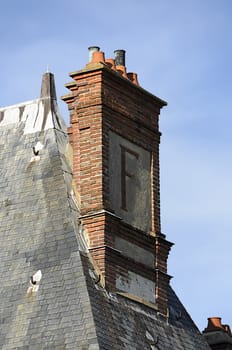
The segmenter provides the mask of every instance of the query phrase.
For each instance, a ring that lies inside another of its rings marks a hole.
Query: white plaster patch
[[[126,277],[122,277],[121,275],[117,275],[116,280],[116,287],[117,289],[137,296],[149,302],[155,303],[155,284],[154,282],[135,273],[131,271],[128,271],[128,276]]]
[[[39,288],[39,284],[41,280],[42,276],[41,270],[38,270],[32,277],[31,275],[30,284],[30,285],[27,291],[27,294],[30,294],[38,291]]]
[[[40,285],[36,285],[28,287],[27,292],[28,296],[29,295],[33,293],[38,292],[39,286]]]
[[[43,127],[43,131],[54,127],[53,118],[51,110],[49,111],[47,116],[46,117],[45,125],[43,126],[44,123],[45,116],[44,113],[45,113],[44,108],[44,103],[42,100],[37,103],[37,109],[36,114],[34,113],[28,114],[28,118],[27,118],[24,130],[24,134],[33,133],[39,131],[41,131]]]
[[[35,156],[31,157],[30,162],[31,163],[38,162],[40,160],[40,156],[36,155],[38,156]]]
[[[54,128],[53,115],[51,109],[46,111],[47,115],[45,116],[45,110],[44,106],[47,101],[49,104],[49,99],[45,100],[38,99],[31,101],[25,103],[7,107],[5,108],[1,108],[0,110],[2,118],[0,125],[1,126],[7,125],[20,122],[25,122],[24,134],[34,133],[38,131],[45,130],[52,128]]]
[[[22,121],[26,121],[27,122],[26,124],[30,123],[30,120],[33,119],[33,116],[36,116],[38,111],[38,101],[33,101],[29,104],[25,105],[25,107],[22,116]]]
[[[4,116],[3,120],[2,120],[0,125],[6,125],[14,123],[18,123],[19,122],[19,118],[20,112],[19,108],[15,107],[11,109],[6,109],[4,112]]]
[[[44,146],[41,142],[37,142],[35,146],[34,145],[35,151],[36,152],[42,150]]]

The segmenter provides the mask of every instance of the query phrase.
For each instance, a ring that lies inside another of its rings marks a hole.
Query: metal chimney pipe
[[[118,66],[125,66],[125,55],[126,51],[124,50],[116,50],[114,51],[115,57],[115,65]]]
[[[89,52],[89,62],[93,61],[92,60],[93,54],[95,52],[99,52],[100,51],[100,47],[95,46],[91,46],[88,48]]]

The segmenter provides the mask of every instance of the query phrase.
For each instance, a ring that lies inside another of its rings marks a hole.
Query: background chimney
[[[211,317],[209,318],[208,319],[208,324],[206,328],[204,329],[203,334],[207,342],[212,350],[232,350],[232,338],[231,334],[230,327],[221,323],[221,318],[219,317]]]

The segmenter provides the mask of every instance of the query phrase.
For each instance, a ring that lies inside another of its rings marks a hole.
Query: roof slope
[[[101,349],[108,350],[112,349],[117,350],[127,349],[128,350],[174,350],[194,350],[205,350],[209,348],[203,337],[188,314],[172,289],[169,290],[169,308],[170,312],[168,320],[161,315],[154,309],[146,305],[130,299],[118,293],[110,293],[106,291],[88,277],[87,271],[85,272],[88,282],[88,287],[99,343]],[[87,258],[82,257],[83,265],[85,269],[88,264]]]
[[[43,129],[32,133],[28,133],[27,120],[33,117],[30,113],[25,116],[25,120],[9,124],[5,123],[0,128],[0,237],[1,241],[0,254],[0,277],[1,281],[0,294],[0,349],[97,349],[93,345],[97,343],[85,279],[79,252],[80,247],[76,235],[74,220],[78,214],[77,208],[72,198],[71,185],[72,177],[66,154],[67,150],[67,136],[63,129],[57,128],[54,110],[43,108],[38,123],[45,119],[47,114],[51,119],[49,122],[52,128]],[[39,268],[42,272],[42,279],[37,293],[27,293],[30,278]],[[45,146],[39,153],[40,159],[35,162],[32,148],[38,141]],[[38,107],[49,106],[51,102],[48,98],[46,101],[40,100],[36,102]],[[29,107],[30,103],[25,105],[24,111]],[[35,100],[30,104],[35,106]]]
[[[175,349],[198,350],[209,349],[204,339],[171,289],[169,297],[170,301],[170,316],[168,321],[157,314],[156,310],[117,294],[107,292],[93,279],[94,272],[81,230],[78,226],[78,205],[73,191],[72,176],[68,141],[65,126],[58,112],[54,91],[44,88],[41,99],[0,110],[0,237],[1,241],[0,252],[0,348],[4,350],[74,349],[87,350],[158,349],[168,350]],[[42,278],[37,292],[29,292],[30,278],[37,270],[42,270]],[[33,148],[39,142],[44,146],[37,156],[33,152]],[[51,76],[48,72],[44,82],[51,85]]]

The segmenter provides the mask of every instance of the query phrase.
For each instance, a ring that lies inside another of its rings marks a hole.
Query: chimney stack
[[[70,116],[70,124],[69,135],[71,135],[74,156],[73,173],[80,204],[81,215],[79,219],[86,235],[91,255],[101,275],[101,283],[107,290],[116,292],[138,301],[145,302],[154,307],[164,316],[168,316],[168,290],[170,277],[167,272],[167,263],[168,255],[172,245],[161,232],[160,222],[159,177],[159,146],[160,142],[159,121],[160,109],[167,103],[138,86],[136,73],[131,73],[127,77],[125,63],[125,50],[114,50],[115,59],[104,58],[104,52],[98,47],[90,47],[89,52],[91,61],[82,69],[70,74],[74,81],[65,86],[70,89],[70,94],[62,98],[69,104]]]

